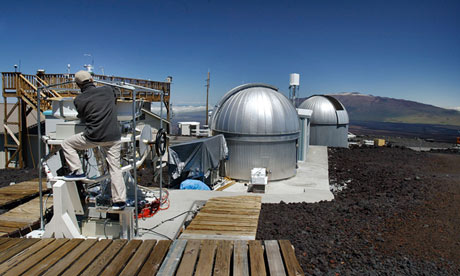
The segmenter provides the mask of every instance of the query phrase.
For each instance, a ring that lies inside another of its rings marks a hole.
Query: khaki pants
[[[62,144],[62,148],[67,162],[72,172],[76,170],[82,171],[82,166],[77,150],[84,150],[94,148],[99,146],[106,152],[106,159],[109,169],[111,180],[112,202],[126,202],[126,187],[123,178],[120,166],[120,159],[121,141],[101,142],[92,142],[84,137],[83,132],[72,136],[64,140]]]

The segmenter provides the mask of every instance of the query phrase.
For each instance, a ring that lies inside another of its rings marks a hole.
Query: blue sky
[[[69,62],[73,72],[82,69],[82,65],[91,61],[83,55],[90,52],[94,58],[96,73],[101,73],[101,65],[106,74],[159,80],[163,80],[169,75],[173,76],[172,102],[176,105],[205,103],[205,81],[207,70],[211,70],[211,88],[210,105],[215,104],[227,90],[243,83],[260,82],[272,84],[287,93],[290,72],[301,73],[300,96],[322,93],[333,93],[358,91],[362,93],[413,100],[445,107],[460,107],[460,1],[281,1],[95,1],[75,1],[6,1],[0,11],[0,71],[11,71],[20,60],[23,73],[33,73],[41,67],[50,73],[64,73]]]

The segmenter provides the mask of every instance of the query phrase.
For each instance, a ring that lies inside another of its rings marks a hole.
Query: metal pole
[[[137,189],[137,178],[136,157],[136,90],[132,90],[132,110],[133,120],[132,139],[132,143],[133,149],[132,156],[133,160],[134,180],[135,186],[134,184],[135,192],[134,190],[135,200],[135,236],[138,236],[138,210]]]
[[[37,88],[37,113],[38,139],[38,158],[39,166],[38,164],[39,174],[39,197],[40,219],[40,230],[44,230],[43,204],[42,185],[42,171],[41,150],[41,120],[40,103],[40,94],[41,88]]]
[[[208,125],[208,101],[209,95],[210,79],[210,73],[208,70],[207,79],[207,87],[206,104],[206,125]]]
[[[163,106],[164,94],[164,90],[163,90],[160,95],[160,129],[163,129]],[[162,202],[162,164],[162,160],[163,156],[162,153],[159,157],[160,163],[160,192],[159,197],[160,199],[159,208],[161,208]]]

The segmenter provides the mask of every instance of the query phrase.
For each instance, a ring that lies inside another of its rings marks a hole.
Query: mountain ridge
[[[386,122],[397,123],[428,124],[451,125],[460,126],[460,111],[438,107],[433,105],[421,103],[409,100],[386,97],[375,96],[356,92],[343,92],[334,94],[327,94],[341,101],[347,110],[351,121],[365,121]],[[300,98],[297,103],[302,102],[305,98]]]

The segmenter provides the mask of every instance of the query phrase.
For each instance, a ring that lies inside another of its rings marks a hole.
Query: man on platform
[[[90,73],[86,71],[80,71],[75,74],[75,80],[82,92],[74,100],[74,104],[78,112],[78,117],[85,125],[85,131],[74,135],[65,139],[62,144],[62,148],[68,165],[72,173],[64,177],[65,180],[72,181],[82,180],[86,178],[77,150],[84,150],[94,148],[100,146],[105,152],[111,179],[112,203],[112,208],[116,210],[121,210],[125,208],[126,204],[126,187],[123,178],[120,166],[121,134],[119,125],[117,120],[116,97],[114,89],[110,86],[96,87]]]

